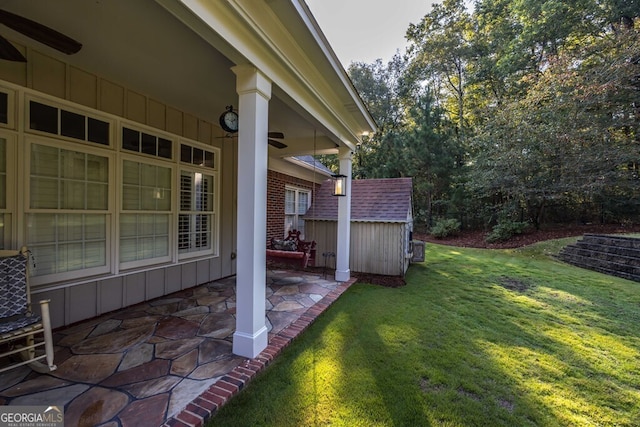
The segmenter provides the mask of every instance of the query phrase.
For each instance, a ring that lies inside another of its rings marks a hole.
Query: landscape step
[[[634,281],[640,282],[640,238],[621,236],[590,234],[585,234],[579,241],[562,249],[557,257],[563,261],[576,266],[623,278]]]

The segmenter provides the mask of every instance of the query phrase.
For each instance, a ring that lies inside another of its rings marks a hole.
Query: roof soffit
[[[209,42],[214,44],[235,63],[252,63],[260,70],[293,101],[299,104],[327,130],[335,136],[334,140],[353,149],[360,139],[361,132],[375,130],[375,124],[350,84],[331,63],[331,58],[322,44],[310,23],[302,19],[300,6],[297,2],[288,0],[275,0],[268,2],[248,0],[207,1],[201,0],[180,0],[191,11],[191,17],[173,0],[156,0]],[[354,110],[354,103],[360,106]],[[220,38],[224,41],[220,48]],[[280,92],[274,87],[274,93]]]

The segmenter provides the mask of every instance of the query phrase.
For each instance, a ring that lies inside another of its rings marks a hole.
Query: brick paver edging
[[[255,359],[248,359],[218,380],[177,415],[167,420],[162,427],[201,427],[232,397],[241,391],[247,383],[251,381],[257,374],[265,369],[291,342],[296,337],[314,322],[316,318],[334,303],[357,279],[353,278],[348,281],[342,283],[311,307],[295,321],[272,338],[266,348]]]

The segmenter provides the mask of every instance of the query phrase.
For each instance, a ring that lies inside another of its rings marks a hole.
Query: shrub
[[[437,238],[443,238],[457,235],[460,230],[461,225],[459,221],[455,219],[440,219],[431,227],[430,234]]]
[[[528,222],[520,222],[508,220],[503,220],[494,226],[491,232],[486,236],[486,241],[490,243],[505,241],[516,235],[522,234],[528,226]]]

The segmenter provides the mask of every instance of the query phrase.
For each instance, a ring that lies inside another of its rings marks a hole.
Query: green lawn
[[[640,284],[568,266],[548,256],[573,239],[564,239],[517,250],[487,250],[428,245],[425,264],[411,266],[405,287],[394,289],[366,284],[355,284],[260,375],[213,418],[209,425],[240,426],[632,426],[640,426]]]

